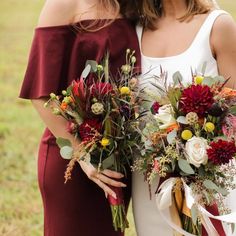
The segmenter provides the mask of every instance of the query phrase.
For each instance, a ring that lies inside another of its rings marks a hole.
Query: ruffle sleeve
[[[47,27],[36,28],[33,40],[29,57],[28,64],[19,97],[27,99],[36,99],[42,97],[47,97],[52,92],[59,94],[63,89],[67,87],[67,77],[71,51],[75,35],[71,29],[67,26]]]

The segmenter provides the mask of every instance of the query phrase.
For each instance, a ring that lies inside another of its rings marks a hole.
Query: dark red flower
[[[157,102],[154,102],[151,108],[152,115],[153,113],[154,115],[158,113],[160,106],[161,105]]]
[[[212,105],[214,103],[213,94],[210,89],[210,87],[203,85],[191,85],[191,86],[183,90],[180,101],[180,107],[181,109],[184,113],[195,112],[200,116],[198,117],[204,117],[204,116],[207,111]]]
[[[120,111],[121,115],[125,117],[126,120],[130,119],[132,114],[130,107],[128,105],[124,105],[120,107]]]
[[[219,139],[221,140],[219,140],[215,142],[211,142],[210,147],[211,148],[207,149],[208,159],[215,164],[218,165],[229,163],[230,160],[235,156],[236,152],[236,147],[234,142],[230,142],[226,141]]]
[[[113,88],[111,84],[109,83],[98,82],[98,83],[93,84],[91,87],[91,95],[94,96],[103,96],[113,92]]]
[[[94,130],[98,130],[96,131],[101,132],[102,128],[102,123],[97,119],[86,119],[79,127],[79,134],[82,141],[90,141],[94,136]]]

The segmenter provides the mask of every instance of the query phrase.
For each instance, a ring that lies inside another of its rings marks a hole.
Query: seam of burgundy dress
[[[44,164],[43,172],[42,187],[42,194],[44,199],[45,209],[47,209],[47,202],[45,194],[45,182],[46,168],[48,159],[49,145],[49,139],[46,143],[45,161]],[[46,228],[50,229],[49,224],[50,226],[49,222],[49,219],[47,214],[46,216],[46,212],[44,209],[44,235],[46,235]]]

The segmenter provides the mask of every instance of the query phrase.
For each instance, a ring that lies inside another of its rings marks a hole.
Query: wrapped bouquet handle
[[[231,213],[226,215],[216,216],[212,214],[206,209],[199,204],[195,199],[189,186],[187,186],[187,185],[182,178],[169,178],[161,184],[156,195],[156,201],[157,207],[160,212],[160,213],[165,220],[168,224],[171,227],[176,231],[181,234],[188,236],[197,236],[194,234],[188,233],[188,232],[184,230],[181,226],[174,223],[170,216],[169,209],[172,209],[172,193],[174,186],[177,180],[178,182],[180,179],[184,187],[184,192],[187,206],[190,210],[194,205],[198,211],[198,212],[201,222],[205,229],[208,234],[208,235],[215,236],[221,236],[217,231],[211,221],[210,218],[229,223],[236,223],[236,212]]]
[[[114,229],[117,231],[118,229],[122,231],[120,232],[124,232],[125,229],[128,228],[129,224],[127,219],[126,216],[126,212],[125,208],[124,201],[123,191],[121,187],[117,187],[111,186],[110,187],[116,194],[116,198],[110,195],[108,195],[108,200],[110,204],[112,215]]]

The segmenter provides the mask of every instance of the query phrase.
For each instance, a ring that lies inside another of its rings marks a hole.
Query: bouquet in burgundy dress
[[[225,87],[226,80],[219,76],[213,78],[201,76],[193,76],[192,83],[185,85],[179,72],[173,75],[173,84],[169,85],[167,83],[165,73],[160,76],[157,83],[152,85],[156,87],[156,97],[151,108],[151,113],[147,121],[146,126],[143,131],[143,139],[146,144],[146,148],[142,157],[137,160],[134,165],[134,169],[143,172],[146,176],[147,181],[151,182],[157,174],[161,177],[161,183],[156,194],[156,198],[157,206],[163,217],[175,231],[175,235],[207,235],[225,235],[221,222],[236,223],[236,213],[229,213],[223,201],[231,189],[235,189],[235,184],[233,180],[236,173],[235,159],[236,155],[236,91]]]
[[[71,173],[74,166],[77,161],[82,160],[87,161],[94,165],[98,170],[109,169],[117,171],[125,174],[127,165],[130,165],[134,154],[138,152],[139,148],[138,144],[141,140],[141,136],[136,130],[139,120],[144,114],[138,114],[138,107],[141,97],[142,92],[138,90],[137,80],[134,76],[134,68],[136,60],[134,53],[128,49],[126,53],[126,64],[121,67],[115,79],[111,77],[109,71],[109,59],[108,54],[104,59],[103,63],[99,64],[95,61],[88,61],[79,81],[74,81],[67,89],[63,91],[61,96],[51,94],[50,99],[45,105],[51,105],[54,114],[64,117],[68,122],[69,129],[76,139],[78,138],[81,142],[77,150],[73,150],[69,141],[61,138],[57,138],[57,143],[60,147],[61,156],[66,159],[70,159],[65,175],[65,182],[71,178]],[[117,200],[111,196],[107,196],[111,206],[113,220],[114,229],[124,231],[128,226],[123,201],[122,189],[112,187],[117,195]]]

